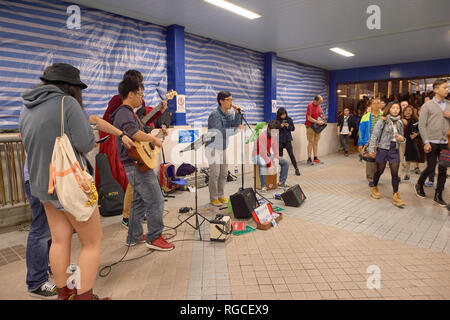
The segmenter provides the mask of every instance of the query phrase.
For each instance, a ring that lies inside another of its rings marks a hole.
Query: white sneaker
[[[261,192],[266,192],[267,190],[267,188],[266,187],[262,187],[261,190]]]

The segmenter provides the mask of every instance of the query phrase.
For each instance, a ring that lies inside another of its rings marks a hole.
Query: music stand
[[[216,133],[209,132],[203,135],[180,152],[181,153],[188,151],[194,150],[194,155],[195,177],[195,208],[193,213],[188,217],[176,226],[173,228],[176,229],[184,223],[186,223],[196,230],[198,230],[200,240],[202,240],[201,234],[200,227],[204,222],[205,220],[209,222],[207,218],[202,215],[198,213],[198,206],[197,183],[197,150],[201,147],[207,142],[211,141],[215,134]],[[191,224],[188,220],[195,215],[195,225]],[[199,222],[199,215],[203,220],[200,224]]]
[[[253,189],[256,195],[260,196],[263,199],[267,202],[271,204],[273,204],[270,200],[265,197],[256,190],[256,176],[257,166],[255,163],[253,166],[253,172],[254,184]],[[256,133],[251,127],[245,118],[242,112],[241,113],[241,118],[246,124],[250,129],[252,133],[252,136],[255,136],[257,141],[259,135],[256,134]],[[242,189],[244,188],[243,185],[243,176],[242,179]],[[249,141],[250,143],[250,137],[247,141],[247,145]],[[244,149],[244,145],[242,145],[242,149]],[[244,150],[242,150],[242,153],[244,153]]]

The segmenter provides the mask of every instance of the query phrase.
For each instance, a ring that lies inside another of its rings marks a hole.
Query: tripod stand
[[[271,204],[273,203],[265,197],[256,190],[256,181],[257,167],[256,163],[254,164],[253,165],[253,176],[254,184],[253,189],[256,195],[263,199],[267,202]],[[245,123],[252,133],[252,136],[256,137],[256,141],[258,138],[259,134],[253,130],[245,118],[242,112],[240,112],[241,118]],[[244,171],[243,173],[244,164],[242,164],[242,191],[244,188]],[[261,130],[265,123],[257,124],[257,128],[259,126],[258,130]],[[240,153],[244,154],[244,144],[242,144],[242,152]],[[250,137],[247,142],[247,143],[250,142]]]
[[[202,239],[201,235],[200,226],[206,221],[210,222],[207,218],[200,214],[198,212],[197,178],[197,149],[198,149],[207,142],[211,140],[214,134],[208,133],[207,134],[203,134],[200,138],[193,142],[187,147],[179,153],[187,151],[194,150],[195,182],[195,208],[193,213],[188,217],[176,226],[173,228],[176,229],[184,223],[189,224],[193,229],[197,230],[201,241]],[[195,216],[195,225],[191,224],[188,220]],[[199,216],[203,220],[199,224]]]

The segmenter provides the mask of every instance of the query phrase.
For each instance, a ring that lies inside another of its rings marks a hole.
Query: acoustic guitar
[[[148,141],[142,142],[144,141],[134,141],[136,147],[131,147],[128,151],[130,157],[135,160],[135,164],[141,172],[146,172],[153,169],[157,166],[157,158],[161,151],[161,147],[157,147]],[[154,137],[161,138],[164,142],[163,130],[161,129],[159,133]],[[165,126],[162,127],[165,129]]]
[[[141,172],[146,172],[153,169],[157,166],[157,158],[161,151],[161,148],[154,145],[148,141],[134,141],[136,147],[133,147],[128,150],[128,153],[131,158],[135,160],[135,164]],[[163,103],[161,103],[147,115],[142,119],[147,121],[157,112],[161,109]],[[169,100],[173,99],[173,97],[177,95],[176,91],[170,90],[166,95],[166,99]],[[163,129],[167,127],[163,125],[161,131],[154,137],[160,138],[164,141]],[[154,113],[151,115],[149,114]]]

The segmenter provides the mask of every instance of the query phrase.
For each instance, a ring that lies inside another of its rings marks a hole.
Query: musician
[[[164,227],[163,222],[164,201],[158,180],[153,170],[149,170],[145,173],[140,171],[134,163],[133,159],[129,157],[128,151],[118,139],[117,143],[119,160],[123,163],[126,174],[129,182],[133,188],[133,197],[130,215],[128,234],[126,241],[127,246],[132,246],[142,243],[146,243],[147,247],[154,250],[167,251],[174,249],[174,245],[168,242],[163,238],[162,233]],[[134,111],[142,105],[143,90],[144,90],[143,84],[136,79],[128,77],[121,81],[119,85],[119,93],[123,100],[123,104],[115,111],[111,114],[111,119],[116,127],[120,128],[124,133],[135,141],[149,142],[158,147],[162,147],[162,141],[150,134],[143,131],[143,126]],[[141,221],[145,214],[148,232],[144,236]]]
[[[224,187],[226,182],[228,171],[228,166],[226,152],[229,140],[229,136],[236,134],[238,128],[240,130],[244,127],[241,123],[240,107],[232,105],[233,99],[231,93],[227,91],[222,91],[218,93],[217,99],[219,107],[211,113],[208,119],[208,131],[216,134],[212,141],[206,143],[206,153],[209,163],[209,187],[211,205],[218,206],[229,201],[224,197]],[[231,109],[235,109],[233,113]]]
[[[252,154],[252,159],[253,163],[258,164],[261,186],[261,191],[264,192],[267,190],[266,185],[266,179],[267,169],[271,167],[276,167],[278,163],[281,166],[280,179],[278,183],[278,187],[285,188],[291,187],[286,182],[288,176],[289,162],[285,159],[279,156],[278,134],[280,127],[280,122],[277,120],[272,120],[268,123],[267,130],[261,132],[254,146]]]
[[[118,160],[116,139],[110,139],[100,145],[99,152],[106,154],[110,165],[112,175],[117,182],[121,185],[125,192],[123,211],[122,225],[128,227],[131,204],[133,192],[131,185],[128,182],[122,163]],[[104,120],[112,124],[111,115],[119,107],[124,103],[119,93],[111,98],[108,104],[108,106],[103,116]],[[163,107],[150,119],[146,122],[146,128],[155,128],[153,122],[163,114],[167,108],[167,102],[163,100]],[[143,75],[139,71],[131,69],[125,72],[122,79],[129,77],[137,79],[139,83],[143,83]],[[145,106],[145,102],[142,98],[142,105],[136,110],[141,113],[146,114],[152,111],[154,108]],[[100,178],[97,169],[96,171],[96,185],[99,186],[100,182]],[[101,138],[108,135],[100,130],[99,134]]]

